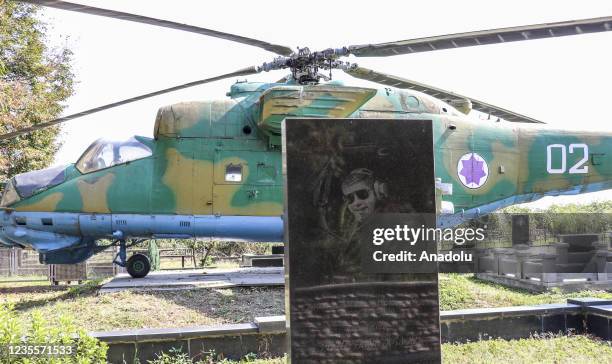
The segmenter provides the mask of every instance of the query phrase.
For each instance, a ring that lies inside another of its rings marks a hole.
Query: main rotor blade
[[[380,57],[456,48],[520,41],[602,32],[612,30],[612,16],[543,24],[521,26],[452,34],[375,44],[348,46],[349,53],[353,54],[358,57]]]
[[[255,39],[209,29],[176,22],[123,12],[84,5],[56,0],[18,0],[23,2],[70,11],[84,13],[140,23],[186,31],[228,40],[262,48],[275,53],[286,56],[290,55],[292,51],[289,47],[273,44]]]
[[[90,109],[74,114],[59,118],[46,122],[33,125],[33,126],[17,130],[16,131],[0,135],[0,141],[8,139],[34,131],[43,129],[67,121],[109,109],[148,98],[175,91],[182,89],[216,81],[231,77],[255,74],[260,72],[257,67],[249,67],[230,73],[206,79],[204,79],[168,88],[145,94],[115,102]]]
[[[515,122],[538,123],[544,123],[540,121],[481,101],[445,90],[399,77],[382,73],[358,66],[344,69],[345,72],[354,77],[402,89],[409,89],[421,92],[434,97],[445,101],[464,100],[469,100],[472,104],[472,109],[501,118],[508,121]]]

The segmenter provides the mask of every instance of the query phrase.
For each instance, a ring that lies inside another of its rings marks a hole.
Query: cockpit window
[[[5,186],[1,201],[0,202],[0,206],[5,207],[9,206],[19,201],[21,199],[20,198],[15,189],[12,181],[8,181]]]
[[[99,139],[92,144],[79,159],[75,167],[83,174],[88,173],[150,156],[152,153],[149,147],[148,147],[133,137],[125,141],[112,141],[104,139]]]
[[[15,189],[16,187],[17,192],[21,198],[27,198],[43,190],[57,185],[65,181],[66,177],[65,175],[66,165],[53,167],[44,169],[25,173],[16,175],[13,179]]]

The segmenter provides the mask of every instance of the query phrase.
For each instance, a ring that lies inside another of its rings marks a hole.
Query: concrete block
[[[567,327],[566,314],[562,313],[562,314],[547,315],[542,317],[542,332],[559,333],[559,332],[565,334],[568,332]]]
[[[190,342],[190,350],[189,352],[191,357],[197,360],[203,360],[209,355],[214,352],[213,354],[234,360],[238,360],[248,353],[253,351],[249,350],[245,351],[242,344],[242,338],[241,334],[236,336],[210,337],[205,338],[191,339]]]
[[[491,338],[515,339],[528,337],[532,334],[542,332],[542,316],[524,316],[520,317],[494,318],[476,320],[465,320],[441,321],[442,332],[447,333],[446,341],[451,342],[463,342]]]
[[[566,316],[566,325],[568,332],[576,334],[584,334],[586,329],[584,321],[584,316],[581,312],[573,314],[568,313]]]
[[[146,363],[157,358],[162,353],[169,353],[172,351],[179,351],[185,353],[189,353],[189,346],[187,340],[176,340],[178,341],[150,342],[141,342],[137,343],[136,349],[137,351],[136,355],[138,359],[141,363]]]
[[[612,299],[590,298],[571,298],[566,300],[568,303],[578,305],[582,307],[590,306],[607,305],[612,305]]]
[[[109,346],[107,353],[107,362],[113,364],[131,364],[134,362],[136,351],[136,344],[132,343],[125,343],[123,344],[114,344]]]
[[[586,319],[587,333],[595,335],[604,340],[612,341],[612,323],[610,317],[601,316],[597,314],[587,314]]]
[[[284,315],[279,315],[281,316],[277,316],[257,317],[255,319],[255,325],[257,325],[259,332],[263,334],[271,333],[284,332],[286,331],[286,319]]]

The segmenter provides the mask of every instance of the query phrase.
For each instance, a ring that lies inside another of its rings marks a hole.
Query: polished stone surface
[[[593,298],[591,297],[579,297],[577,298],[571,298],[567,299],[567,303],[578,305],[583,307],[590,306],[612,305],[612,299]]]
[[[376,249],[395,251],[402,245],[387,242],[374,247],[372,229],[400,224],[426,228],[435,226],[435,221],[426,217],[435,214],[435,203],[431,122],[421,120],[371,120],[289,119],[285,121],[284,160],[286,167],[285,260],[287,317],[290,328],[290,358],[293,363],[440,363],[440,339],[437,273],[435,264],[414,264],[409,262],[372,264],[372,251]],[[413,247],[403,243],[407,251],[413,249],[435,252],[435,244],[421,240]]]
[[[612,340],[612,319],[608,317],[600,315],[594,314],[586,314],[586,324],[590,333],[598,337],[608,341]]]

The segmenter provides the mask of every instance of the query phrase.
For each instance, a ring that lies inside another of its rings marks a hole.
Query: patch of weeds
[[[69,288],[68,293],[69,296],[75,296],[86,295],[97,292],[101,285],[102,279],[95,279],[93,280],[89,280],[80,285],[71,287]]]
[[[444,310],[453,310],[473,306],[475,299],[469,287],[469,282],[458,275],[449,275],[449,279],[439,280],[439,290],[440,308]]]
[[[187,353],[183,353],[180,348],[171,348],[168,353],[161,353],[157,358],[153,360],[147,363],[154,364],[194,364],[194,363]]]
[[[201,359],[191,359],[187,353],[183,353],[181,349],[173,348],[167,353],[162,353],[154,360],[147,362],[150,364],[248,364],[277,364],[286,363],[286,357],[278,358],[260,358],[254,353],[249,353],[238,361],[225,358],[223,354],[219,354],[212,350],[202,353],[203,354]]]
[[[540,363],[587,363],[599,364],[612,357],[612,346],[606,342],[586,336],[560,336],[547,334],[526,339],[512,340],[496,339],[484,340],[462,344],[448,343],[442,345],[443,362],[462,364],[507,363],[517,364]]]

